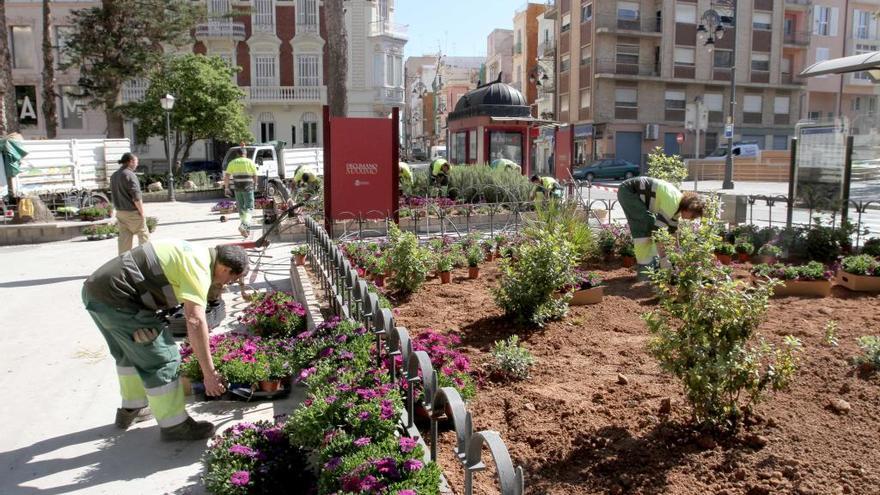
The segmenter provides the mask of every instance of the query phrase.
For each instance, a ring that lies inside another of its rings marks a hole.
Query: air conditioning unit
[[[647,124],[645,130],[645,140],[655,140],[659,139],[659,124]]]

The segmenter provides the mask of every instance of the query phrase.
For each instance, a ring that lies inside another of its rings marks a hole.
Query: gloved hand
[[[157,338],[160,333],[155,329],[137,329],[133,335],[133,340],[137,343],[142,344],[146,344],[151,342]]]

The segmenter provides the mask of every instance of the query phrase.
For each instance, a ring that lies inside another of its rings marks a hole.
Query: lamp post
[[[725,171],[722,189],[733,189],[734,185],[733,178],[733,138],[735,122],[736,88],[736,32],[734,36],[730,67],[730,91],[729,114],[725,129],[727,136],[728,147],[725,160]],[[708,9],[700,19],[704,22],[697,27],[697,40],[702,41],[711,54],[715,48],[715,40],[721,40],[725,33],[722,16],[715,9]],[[715,3],[732,9],[729,26],[735,29],[737,25],[736,20],[737,0],[715,0]]]
[[[171,138],[170,115],[174,105],[175,99],[171,94],[167,94],[160,100],[162,109],[165,111],[166,119],[166,154],[168,162],[168,181],[169,185],[168,194],[168,200],[172,202],[176,201],[174,186],[174,175],[171,148]]]

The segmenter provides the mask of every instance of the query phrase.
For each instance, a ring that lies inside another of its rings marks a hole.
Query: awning
[[[536,118],[532,117],[491,117],[491,122],[504,122],[508,123],[515,122],[543,125],[555,125],[559,126],[564,124],[562,124],[553,120],[549,120]]]
[[[812,77],[830,74],[839,74],[866,71],[874,82],[880,82],[880,51],[876,51],[867,53],[817,62],[806,68],[800,75],[806,77]]]

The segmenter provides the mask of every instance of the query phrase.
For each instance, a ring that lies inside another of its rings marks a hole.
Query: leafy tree
[[[43,100],[42,104],[43,116],[45,120],[46,132],[47,139],[53,139],[57,136],[58,120],[57,104],[56,102],[58,95],[56,89],[55,66],[54,53],[51,38],[51,32],[52,24],[51,19],[52,13],[50,0],[43,0],[42,8],[43,24],[42,46],[43,58]]]
[[[657,147],[649,154],[648,161],[648,176],[660,179],[671,183],[677,187],[681,187],[681,182],[688,177],[688,170],[679,155],[666,155],[661,147]]]
[[[166,116],[159,100],[166,94],[174,95],[176,99],[171,115],[171,143],[172,163],[188,158],[191,147],[196,141],[211,138],[229,142],[251,141],[253,138],[249,129],[250,121],[242,102],[243,93],[231,79],[236,70],[218,57],[188,54],[180,56],[169,56],[151,76],[151,83],[142,102],[128,104],[124,108],[125,114],[138,121],[138,129],[146,136],[161,136],[164,141],[166,134]]]
[[[178,47],[191,43],[190,31],[203,15],[203,7],[199,3],[180,0],[102,0],[102,6],[76,10],[71,13],[73,31],[65,48],[65,54],[68,60],[62,68],[79,67],[81,76],[78,83],[91,107],[104,109],[107,116],[109,138],[120,138],[124,136],[123,114],[118,104],[119,97],[125,81],[142,77],[161,64],[165,45]]]

